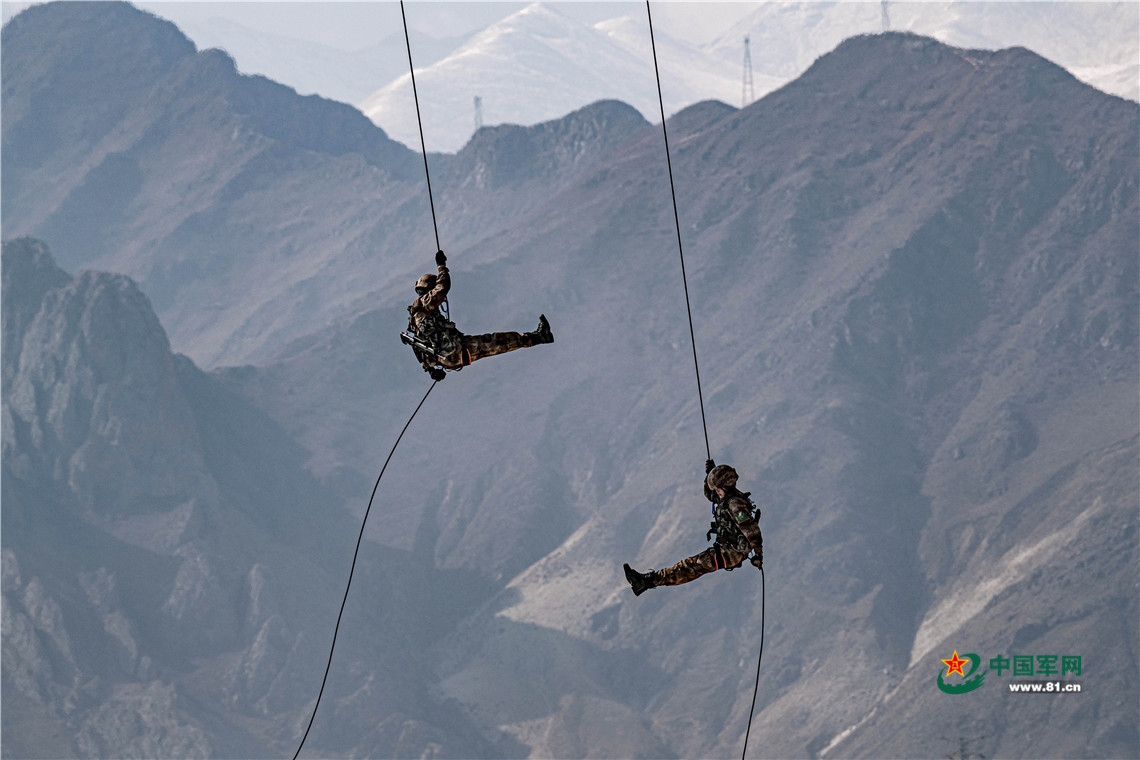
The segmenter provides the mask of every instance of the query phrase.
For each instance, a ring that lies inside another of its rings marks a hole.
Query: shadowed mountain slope
[[[299,466],[304,453],[269,419],[170,350],[164,332],[139,288],[122,275],[86,272],[72,279],[56,267],[42,242],[21,238],[4,245],[3,555],[3,679],[5,752],[27,757],[148,756],[269,756],[294,750],[294,723],[306,721],[324,669],[316,650],[328,648],[338,600],[326,590],[344,581],[354,527],[329,492]],[[405,553],[371,547],[358,569],[357,608],[341,641],[332,675],[355,692],[323,706],[324,727],[367,713],[385,715],[365,736],[353,734],[351,744],[384,755],[507,751],[485,743],[424,689],[426,663],[407,652],[439,636],[436,632],[486,590],[409,561]],[[432,599],[435,619],[423,619],[412,601]],[[367,673],[346,669],[346,662],[369,662]]]

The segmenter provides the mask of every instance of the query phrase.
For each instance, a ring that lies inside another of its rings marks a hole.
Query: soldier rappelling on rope
[[[730,465],[715,465],[710,458],[706,462],[705,497],[712,502],[713,523],[705,537],[710,540],[714,533],[717,538],[713,546],[666,569],[641,573],[633,570],[628,563],[623,565],[625,575],[636,596],[657,586],[682,584],[719,569],[732,570],[742,565],[752,552],[750,563],[758,569],[762,569],[763,541],[758,522],[760,514],[749,498],[750,493],[740,491],[735,487],[739,476]]]
[[[450,283],[450,276],[444,251],[438,250],[435,257],[439,274],[425,274],[418,279],[415,286],[417,297],[408,308],[409,314],[408,332],[400,334],[402,341],[411,346],[426,371],[437,381],[445,378],[445,370],[458,370],[479,359],[519,349],[554,342],[552,332],[545,316],[540,314],[538,329],[528,333],[504,332],[476,335],[466,335],[459,331],[450,319],[446,306]]]

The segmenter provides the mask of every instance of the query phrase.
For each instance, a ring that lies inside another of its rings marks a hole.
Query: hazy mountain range
[[[180,23],[179,28],[191,38],[199,48],[221,48],[234,57],[243,73],[263,75],[292,87],[302,94],[312,94],[347,103],[358,103],[376,90],[377,83],[396,79],[407,71],[407,58],[403,31],[393,29],[386,37],[375,44],[361,49],[348,51],[322,44],[255,30],[237,22],[215,17],[207,21]],[[466,38],[437,38],[411,30],[410,37],[419,66],[430,65],[462,45]]]
[[[428,150],[458,151],[471,136],[474,95],[482,98],[485,123],[531,124],[555,117],[602,98],[616,98],[635,106],[648,120],[660,120],[648,26],[645,10],[589,26],[560,15],[557,3],[534,3],[472,37],[461,47],[416,74]],[[1069,69],[1080,78],[1105,91],[1140,100],[1140,24],[1134,4],[1023,2],[903,2],[888,4],[889,28],[925,34],[959,47],[991,49],[1023,45]],[[775,0],[756,4],[758,8],[708,44],[699,46],[673,39],[659,28],[655,32],[666,114],[704,100],[719,100],[735,105],[742,104],[743,40],[748,37],[756,97],[765,95],[800,75],[819,57],[853,35],[881,32],[884,27],[880,2],[790,2]],[[359,103],[362,110],[394,138],[412,147],[419,141],[409,75],[405,73]]]
[[[792,82],[745,109],[701,102],[668,122],[712,456],[734,464],[763,511],[767,573],[763,661],[750,757],[1140,756],[1138,633],[1138,363],[1139,105],[1095,90],[1029,50],[965,50],[906,33],[848,39]],[[239,74],[218,51],[199,52],[175,27],[120,3],[33,6],[3,27],[3,744],[13,756],[277,757],[294,752],[317,694],[362,512],[383,459],[429,383],[398,337],[415,276],[429,269],[435,242],[419,158],[349,107]],[[478,362],[437,387],[410,428],[378,490],[324,697],[305,756],[568,757],[734,756],[747,724],[762,619],[759,575],[749,567],[633,597],[620,566],[662,567],[704,548],[709,508],[699,492],[705,455],[661,132],[628,104],[605,100],[537,126],[485,128],[459,154],[430,156],[440,236],[454,269],[453,316],[467,332],[532,328],[539,311],[551,318],[556,343]],[[951,696],[935,684],[952,654],[1082,657],[1081,695],[1011,695],[1012,673],[989,671],[982,689]]]
[[[621,17],[592,26],[566,18],[552,5],[535,3],[480,32],[455,51],[416,74],[426,142],[433,149],[456,152],[471,138],[474,95],[482,98],[485,124],[510,123],[528,125],[557,117],[599,99],[614,98],[631,104],[645,116],[659,121],[657,88],[647,23],[644,18]],[[741,95],[740,62],[730,65],[657,29],[655,33],[667,115],[701,100],[719,100],[739,104]],[[406,72],[360,102],[361,110],[396,139],[408,145],[418,144],[418,129],[409,76]],[[767,92],[785,81],[757,72],[759,92]]]
[[[615,98],[631,104],[652,122],[659,119],[647,21],[643,8],[615,7],[614,18],[591,25],[567,17],[556,3],[534,3],[469,37],[440,39],[413,33],[412,40],[428,150],[456,152],[469,140],[474,129],[474,96],[481,96],[485,124],[511,123],[529,125],[560,116],[602,98]],[[1021,45],[1067,68],[1079,78],[1107,92],[1140,100],[1140,23],[1134,3],[1072,2],[898,2],[886,6],[890,28],[923,34],[960,47],[992,49]],[[779,2],[755,2],[756,9],[705,45],[673,39],[659,23],[656,33],[667,114],[698,102],[715,98],[734,105],[742,105],[743,39],[748,36],[757,98],[792,80],[846,37],[883,31],[882,4],[873,2]],[[350,51],[260,32],[219,18],[184,29],[200,47],[223,47],[235,58],[241,72],[263,74],[298,90],[357,105],[395,139],[413,148],[419,141],[399,14],[392,14],[393,27],[384,40],[364,50]]]

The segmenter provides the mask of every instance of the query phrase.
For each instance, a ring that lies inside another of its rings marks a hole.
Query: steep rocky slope
[[[354,108],[313,96],[305,97],[263,78],[238,75],[232,60],[219,50],[198,51],[173,25],[120,3],[83,4],[51,3],[30,8],[4,26],[3,224],[6,236],[34,235],[49,242],[65,268],[93,267],[128,274],[145,288],[178,348],[205,366],[246,361],[354,311],[397,271],[410,275],[435,248],[421,158],[392,140]],[[534,205],[525,199],[507,204],[483,191],[488,153],[479,141],[457,157],[432,155],[436,183],[446,187],[437,200],[442,242],[448,250],[465,249],[511,227]],[[641,119],[630,107],[585,109],[576,151],[543,166],[542,179],[558,183],[566,166],[598,159],[598,150]],[[501,126],[499,136],[521,131]]]
[[[743,112],[705,103],[673,120],[674,157],[714,456],[736,462],[764,508],[770,572],[766,649],[755,734],[765,756],[940,756],[957,750],[959,738],[986,755],[1132,755],[1135,750],[1136,538],[1136,269],[1137,225],[1136,106],[1093,91],[1028,51],[961,52],[921,38],[893,35],[850,41],[787,88]],[[377,525],[377,537],[400,546],[414,514],[432,515],[441,532],[435,557],[509,583],[503,593],[445,642],[442,687],[484,725],[506,726],[538,756],[732,754],[744,729],[760,621],[759,590],[744,571],[634,600],[620,579],[620,560],[660,567],[704,546],[698,481],[703,453],[659,134],[639,132],[498,243],[506,258],[456,276],[467,319],[480,324],[545,308],[560,337],[549,352],[506,357],[451,379],[422,419],[435,434],[410,444],[406,479],[393,486],[412,496],[405,516]],[[289,349],[246,390],[298,432],[322,462],[358,460],[374,430],[396,431],[420,373],[380,338],[401,311],[394,305]],[[988,691],[947,703],[933,679],[954,648],[994,655],[1084,652],[1109,703],[1027,704],[1003,691],[1010,678],[991,675]],[[306,384],[346,388],[308,419],[282,389]],[[380,411],[350,389],[367,379],[401,391]],[[342,445],[319,422],[340,414]],[[937,732],[923,730],[949,708],[954,722]],[[1026,741],[1021,727],[1043,723],[1052,726]],[[419,482],[427,471],[439,472],[421,498]]]
[[[356,529],[329,492],[299,465],[304,453],[270,420],[169,349],[165,334],[137,285],[121,275],[86,272],[72,279],[56,267],[42,242],[20,238],[4,245],[3,560],[3,680],[5,753],[26,757],[105,756],[272,756],[290,752],[315,698],[339,600],[327,591],[342,582],[349,565],[345,552]],[[364,735],[352,733],[349,745],[386,756],[475,750],[496,754],[424,689],[426,662],[407,653],[438,636],[450,616],[459,615],[481,588],[408,561],[407,553],[371,549],[358,569],[359,583],[333,676],[342,690],[338,702],[324,704],[324,724],[355,723],[361,714],[383,714]]]

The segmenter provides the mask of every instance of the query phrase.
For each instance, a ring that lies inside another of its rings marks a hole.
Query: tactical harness
[[[759,511],[750,498],[750,492],[733,494],[734,497],[743,498],[748,504],[748,510],[739,510],[734,513],[727,508],[719,509],[723,502],[714,502],[711,508],[713,519],[706,534],[706,540],[712,540],[713,534],[717,536],[714,546],[718,548],[730,548],[748,555],[753,548],[747,537],[739,527],[739,523],[754,517],[759,518]]]
[[[409,316],[408,331],[401,333],[401,341],[410,346],[426,372],[441,371],[458,371],[472,362],[465,337],[449,318],[448,302],[445,298],[438,310],[429,313],[422,321],[421,330],[417,332],[413,314],[413,305],[408,306]],[[440,357],[453,355],[459,353],[460,366],[453,368],[445,367],[440,361]]]

